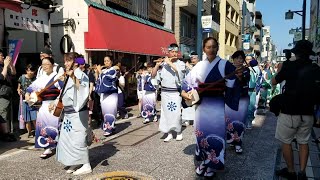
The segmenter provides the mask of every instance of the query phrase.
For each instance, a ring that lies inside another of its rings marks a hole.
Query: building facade
[[[254,20],[256,29],[253,34],[254,42],[254,50],[255,58],[261,61],[262,61],[261,54],[263,47],[262,43],[263,39],[263,29],[262,29],[264,26],[262,20],[262,15],[260,11],[255,11],[255,16]]]
[[[320,0],[311,0],[310,6],[311,4],[310,11],[310,23],[309,40],[313,43],[314,47],[314,51],[316,52],[320,52]],[[308,35],[307,32],[306,35]]]
[[[219,51],[219,56],[226,59],[230,59],[231,55],[238,49],[237,45],[239,45],[238,41],[240,29],[240,20],[241,14],[240,9],[239,0],[221,0],[220,5],[220,13],[222,18],[220,18],[220,25],[219,42],[220,46]]]
[[[126,89],[127,97],[135,100],[136,92],[136,84],[134,76],[135,71],[146,62],[154,60],[152,59],[167,55],[167,46],[172,43],[177,43],[172,30],[172,0],[76,0],[57,0],[56,3],[64,7],[60,13],[55,13],[51,15],[52,28],[52,46],[55,57],[62,62],[62,57],[63,53],[73,51],[83,54],[88,64],[103,64],[103,60],[104,56],[109,55],[116,62],[120,62],[130,72],[127,78]]]
[[[181,53],[187,53],[196,52],[196,48],[197,44],[196,45],[197,31],[197,0],[175,0],[174,3],[174,29],[175,37],[179,46],[180,46]],[[203,2],[203,11],[202,15],[210,15],[211,13],[211,8],[212,4],[210,0],[207,0]]]

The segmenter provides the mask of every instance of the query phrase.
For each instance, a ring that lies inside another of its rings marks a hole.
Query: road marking
[[[130,171],[115,171],[111,172],[107,172],[97,175],[95,175],[91,177],[85,178],[89,180],[93,179],[97,180],[95,179],[115,180],[123,179],[130,180],[154,180],[154,178],[146,174],[140,172]]]

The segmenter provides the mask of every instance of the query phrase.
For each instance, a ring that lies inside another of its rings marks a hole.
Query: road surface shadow
[[[6,152],[14,149],[18,149],[28,146],[33,145],[33,143],[31,143],[27,140],[20,140],[18,139],[17,141],[13,142],[6,142],[0,141],[0,155],[6,153]]]
[[[109,158],[116,154],[119,150],[114,146],[114,143],[107,143],[100,146],[95,147],[89,150],[89,155],[90,163],[93,169],[98,165],[101,164],[102,166],[106,166],[110,164],[108,162],[108,158]]]

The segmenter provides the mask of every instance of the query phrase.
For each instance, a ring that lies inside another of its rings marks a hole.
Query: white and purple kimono
[[[237,111],[240,95],[234,87],[236,76],[233,76],[217,84],[213,87],[206,87],[210,84],[205,83],[213,83],[218,81],[230,73],[234,72],[235,68],[229,61],[224,60],[217,56],[211,63],[206,59],[197,63],[186,77],[183,84],[182,89],[187,92],[194,88],[199,92],[204,91],[199,94],[201,99],[199,104],[196,109],[195,120],[195,132],[197,144],[195,153],[197,161],[202,161],[201,165],[196,169],[197,174],[204,176],[212,176],[216,170],[224,170],[225,140],[226,129],[225,112],[225,104]]]
[[[66,166],[70,166],[84,164],[89,163],[89,155],[87,143],[87,134],[88,128],[89,112],[87,108],[87,104],[89,96],[89,79],[87,75],[78,68],[74,72],[75,78],[79,80],[79,88],[75,87],[75,83],[70,77],[68,80],[64,91],[62,94],[62,102],[64,106],[63,115],[63,121],[61,125],[57,148],[57,152],[56,156],[57,160]]]
[[[242,140],[244,132],[246,126],[245,125],[247,117],[249,102],[250,99],[248,94],[248,90],[250,78],[250,71],[247,67],[243,74],[242,73],[242,78],[241,80],[237,79],[235,83],[237,84],[235,88],[238,88],[241,93],[241,97],[239,103],[239,109],[236,111],[232,109],[227,105],[225,105],[225,110],[227,129],[227,143],[234,145],[238,145],[241,146],[242,144]]]
[[[142,97],[142,107],[141,116],[146,119],[150,119],[155,117],[156,115],[156,97],[155,92],[156,94],[156,89],[152,83],[152,76],[149,74],[148,73],[145,77],[145,81],[144,88],[145,92]]]
[[[42,99],[41,107],[38,112],[36,121],[35,142],[35,148],[55,148],[57,143],[58,130],[59,122],[59,117],[54,116],[51,111],[51,114],[48,107],[50,103],[54,102],[57,97],[59,96],[60,92],[60,87],[62,86],[63,82],[59,80],[55,85],[53,85],[40,95]],[[50,75],[44,74],[40,77],[35,80],[26,90],[26,92],[30,93],[34,92],[39,91],[44,88],[58,77],[56,72],[52,72]]]
[[[163,63],[162,66],[160,78],[161,78],[161,112],[159,126],[159,130],[164,133],[168,133],[171,131],[181,132],[181,103],[182,99],[180,95],[181,85],[181,81],[184,76],[185,65],[183,61],[178,60],[172,63],[177,67],[178,73],[173,70],[169,64]]]
[[[195,119],[195,106],[188,107],[185,103],[186,102],[182,101],[182,108],[183,106],[182,113],[182,123],[186,122],[187,121],[194,121]],[[186,74],[187,76],[190,72],[190,70],[186,68]],[[191,84],[190,88],[195,87],[196,87],[195,85]]]
[[[118,90],[116,82],[117,78],[117,74],[116,70],[112,67],[108,69],[103,69],[102,72],[99,76],[97,81],[95,90],[100,96],[100,100],[102,112],[104,119],[102,126],[102,129],[107,133],[112,133],[115,127],[115,123],[117,111],[118,99]]]

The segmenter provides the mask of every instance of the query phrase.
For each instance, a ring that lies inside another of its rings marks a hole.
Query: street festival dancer
[[[156,94],[156,89],[154,85],[152,83],[152,75],[151,77],[152,69],[152,65],[153,64],[149,63],[147,65],[147,72],[144,77],[145,81],[143,90],[144,89],[145,90],[144,94],[142,96],[142,107],[141,116],[146,119],[142,122],[144,123],[148,123],[153,117],[153,121],[157,122],[156,109],[156,97],[155,92]]]
[[[215,175],[216,171],[224,170],[225,140],[226,129],[225,112],[225,103],[234,110],[238,110],[238,106],[240,95],[233,87],[235,82],[236,77],[234,74],[236,69],[229,61],[221,59],[217,54],[219,48],[217,40],[212,37],[208,37],[203,42],[203,50],[206,54],[207,58],[199,62],[186,77],[183,83],[181,96],[186,100],[191,100],[195,89],[200,94],[201,101],[196,109],[195,124],[195,132],[197,144],[195,154],[197,160],[202,162],[196,169],[196,174],[199,176],[204,176],[208,178],[212,178]]]
[[[56,71],[53,71],[54,62],[53,58],[49,57],[42,58],[42,68],[45,73],[34,81],[30,86],[26,89],[25,100],[30,103],[34,102],[35,93],[40,91],[47,87],[43,92],[40,96],[42,100],[40,108],[38,112],[36,121],[35,142],[35,148],[43,148],[46,150],[39,156],[42,158],[47,158],[52,155],[57,143],[58,130],[59,118],[55,116],[50,112],[48,107],[52,103],[54,103],[55,99],[59,96],[60,92],[60,87],[62,86],[63,82],[59,80],[58,82],[48,88],[47,86],[61,75],[59,74],[58,76]]]
[[[194,124],[195,116],[195,106],[191,106],[191,107],[186,106],[184,102],[182,102],[183,109],[182,110],[182,124],[183,126],[187,126],[191,123],[192,124]],[[187,60],[186,65],[186,75],[188,75],[192,69],[199,61],[197,53],[193,52],[188,56],[190,56],[190,60],[191,62],[190,64]]]
[[[87,104],[89,96],[89,79],[87,75],[78,67],[73,63],[75,63],[76,53],[71,52],[64,55],[64,62],[66,70],[66,74],[70,77],[67,77],[64,91],[61,93],[63,106],[64,106],[63,115],[63,120],[60,131],[59,141],[57,147],[57,160],[66,166],[70,166],[67,172],[68,174],[73,173],[73,175],[78,175],[85,174],[93,172],[92,171],[89,161],[89,155],[87,143],[86,139],[88,127],[89,113],[87,108]],[[82,167],[76,170],[79,165],[82,165]]]
[[[239,107],[238,111],[236,111],[232,109],[227,105],[225,107],[226,118],[227,128],[227,135],[226,142],[231,145],[235,147],[235,152],[239,154],[243,153],[242,144],[242,140],[245,128],[245,121],[246,121],[249,102],[248,88],[248,84],[250,79],[250,72],[249,68],[244,68],[246,69],[242,72],[244,73],[239,74],[239,79],[236,80],[237,85],[236,88],[238,88],[241,93],[241,97],[239,103]],[[234,67],[239,68],[243,66],[245,58],[245,55],[243,51],[236,51],[232,56]]]
[[[161,113],[159,126],[159,130],[164,133],[167,133],[167,137],[164,140],[164,142],[169,142],[173,137],[171,130],[177,132],[176,140],[179,141],[183,139],[181,128],[181,103],[182,99],[180,95],[181,85],[181,81],[183,77],[183,72],[185,69],[185,64],[177,58],[178,53],[178,49],[179,49],[177,44],[171,44],[168,48],[168,57],[166,57],[162,60],[159,61],[153,69],[152,74],[153,79],[157,74],[157,72],[160,66],[162,66],[161,75],[160,74],[162,90],[161,91]]]
[[[255,116],[255,112],[257,107],[260,95],[260,91],[262,76],[262,74],[258,66],[258,62],[250,56],[247,56],[245,59],[247,64],[249,64],[251,68],[250,69],[250,78],[248,86],[249,86],[248,90],[249,98],[250,99],[249,102],[247,115],[246,124],[246,129],[252,129],[252,124],[254,120]]]
[[[112,134],[114,130],[115,126],[115,122],[117,113],[118,97],[118,90],[116,80],[117,82],[117,72],[113,66],[112,68],[112,62],[111,57],[105,55],[104,60],[105,69],[102,70],[102,68],[99,64],[97,67],[98,73],[99,71],[99,76],[97,82],[95,91],[99,94],[100,98],[102,112],[104,119],[102,124],[102,128],[104,131],[104,136],[108,136]]]

